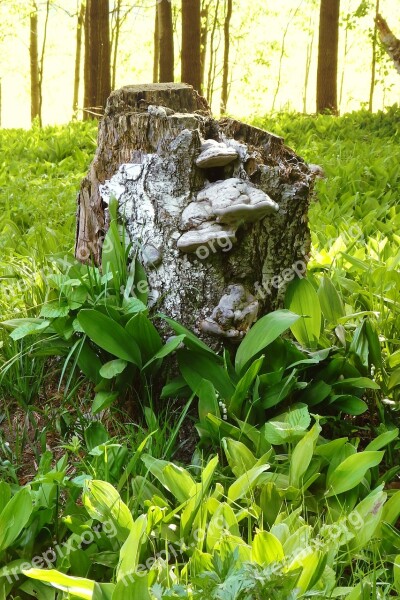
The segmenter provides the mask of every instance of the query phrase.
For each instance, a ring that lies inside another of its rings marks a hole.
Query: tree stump
[[[76,257],[83,261],[92,260],[101,264],[101,247],[107,227],[107,206],[112,195],[116,197],[131,240],[146,270],[151,292],[151,304],[203,337],[215,336],[220,340],[240,341],[255,319],[281,305],[287,282],[305,273],[310,244],[307,214],[314,176],[307,164],[285,145],[282,138],[230,118],[214,119],[205,100],[187,84],[154,84],[139,86],[127,86],[110,94],[104,116],[99,125],[98,147],[87,177],[83,180],[78,198]]]

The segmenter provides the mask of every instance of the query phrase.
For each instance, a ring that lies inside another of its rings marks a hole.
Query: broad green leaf
[[[187,501],[190,496],[190,491],[195,484],[195,482],[187,470],[170,462],[155,458],[148,454],[144,454],[141,458],[147,468],[160,482],[163,486],[175,496],[180,503]]]
[[[137,573],[131,574],[124,580],[119,581],[116,586],[111,600],[153,600],[149,593],[149,574],[140,571]]]
[[[125,360],[121,359],[116,359],[106,363],[102,365],[99,372],[101,376],[105,379],[111,379],[123,372],[128,364]]]
[[[290,484],[296,488],[300,488],[302,478],[306,472],[310,464],[319,435],[321,431],[321,427],[317,421],[314,425],[297,444],[294,449],[290,461]]]
[[[249,394],[252,386],[259,372],[265,356],[261,356],[252,364],[237,384],[235,391],[229,403],[229,407],[230,413],[239,416],[244,401]]]
[[[256,485],[258,479],[261,474],[270,468],[270,465],[267,464],[256,467],[254,467],[245,473],[240,477],[229,487],[227,497],[229,502],[233,503],[247,495],[250,490]]]
[[[172,319],[162,314],[157,315],[167,322],[175,333],[177,336],[184,335],[185,337],[185,345],[189,348],[195,350],[200,350],[205,352],[214,356],[217,362],[221,362],[219,358],[214,352],[211,348],[210,348],[202,341],[190,331],[180,324]]]
[[[116,322],[111,318],[94,309],[82,309],[78,315],[78,321],[84,331],[93,342],[103,349],[113,355],[141,367],[141,357],[139,348],[136,343],[128,333]]]
[[[54,587],[78,598],[86,600],[92,600],[95,582],[86,578],[72,577],[54,569],[47,570],[34,568],[22,571],[25,576],[44,582],[49,583]]]
[[[396,369],[392,371],[389,378],[388,389],[390,390],[400,385],[400,368],[396,368]]]
[[[364,413],[368,410],[368,406],[366,402],[356,396],[350,395],[342,394],[332,396],[329,400],[329,404],[335,407],[336,409],[351,415],[360,415]]]
[[[29,335],[35,334],[45,330],[50,324],[50,321],[41,319],[30,319],[28,323],[25,322],[11,332],[10,337],[15,341],[23,338]],[[1,324],[6,325],[7,323],[6,321]]]
[[[212,552],[214,547],[227,531],[234,536],[240,536],[238,521],[231,507],[226,502],[222,502],[218,507],[211,518],[207,529],[206,546],[208,552]]]
[[[7,504],[11,498],[11,488],[9,484],[4,481],[0,481],[0,515]]]
[[[365,451],[348,456],[343,462],[339,464],[327,478],[327,491],[326,496],[330,496],[337,495],[352,489],[361,482],[368,470],[380,464],[384,454],[384,451]]]
[[[224,438],[222,441],[222,446],[231,469],[235,476],[239,477],[247,472],[256,465],[257,460],[250,450],[242,442],[234,440],[230,438]]]
[[[254,324],[241,343],[237,351],[235,361],[235,366],[237,373],[241,373],[242,370],[250,360],[275,340],[300,318],[299,315],[293,313],[287,310],[282,309],[273,312],[266,315],[260,319]]]
[[[196,393],[202,383],[203,379],[211,381],[215,388],[225,400],[229,400],[234,393],[235,389],[228,375],[221,364],[215,361],[213,357],[205,354],[186,350],[177,351],[179,367],[184,378],[194,393]]]
[[[305,347],[312,349],[316,348],[320,337],[321,329],[321,309],[318,295],[311,283],[307,280],[303,278],[293,280],[289,285],[286,292],[285,301],[285,307],[291,311],[302,317],[290,326],[291,330],[297,341]]]
[[[80,347],[77,359],[77,363],[82,372],[94,383],[97,384],[99,383],[101,378],[100,371],[102,364],[99,358],[92,348],[90,346],[86,339]]]
[[[29,487],[24,487],[19,490],[6,504],[0,515],[0,552],[11,546],[18,537],[28,522],[30,518],[33,509],[33,505],[31,495],[31,491]]]
[[[372,389],[377,390],[381,388],[376,382],[372,380],[367,377],[355,377],[353,378],[348,378],[338,381],[333,384],[334,387],[340,386],[351,386],[356,388],[365,389]]]
[[[398,438],[399,433],[399,429],[397,428],[385,432],[381,434],[374,439],[366,446],[365,450],[372,451],[379,450],[386,446]]]
[[[262,531],[257,533],[254,537],[252,545],[252,560],[259,564],[259,565],[266,566],[272,563],[278,563],[284,560],[285,556],[282,544],[271,532]]]
[[[152,364],[157,361],[167,356],[176,350],[181,344],[185,338],[183,334],[175,337],[167,342],[144,366],[143,369],[145,369]]]
[[[124,503],[116,489],[108,482],[97,480],[85,481],[85,490],[82,499],[85,507],[91,517],[95,519],[113,529],[119,541],[125,541],[127,538],[133,526],[133,520],[132,515],[128,507]]]
[[[345,315],[344,307],[341,299],[337,291],[330,278],[326,276],[323,276],[318,289],[318,296],[322,312],[326,320],[333,325],[337,324],[339,319]]]
[[[151,321],[143,312],[139,312],[132,317],[126,325],[125,330],[135,341],[139,348],[144,363],[148,362],[158,352],[162,349],[162,340],[157,330]]]
[[[139,563],[140,549],[145,537],[147,526],[147,515],[141,514],[136,520],[131,527],[131,530],[128,537],[120,550],[120,558],[117,573],[117,582],[129,580],[129,577],[136,573]]]
[[[215,389],[212,383],[208,380],[204,379],[197,390],[197,394],[199,399],[198,406],[199,420],[204,421],[209,413],[210,413],[220,418],[220,411],[216,394]]]
[[[302,594],[311,589],[321,577],[326,565],[326,555],[321,551],[316,550],[308,552],[300,552],[288,566],[288,571],[296,570],[301,567],[302,569],[299,579],[297,581],[296,586]]]
[[[92,414],[96,414],[104,410],[110,406],[116,401],[119,396],[119,392],[101,391],[96,393],[95,397],[92,404]]]

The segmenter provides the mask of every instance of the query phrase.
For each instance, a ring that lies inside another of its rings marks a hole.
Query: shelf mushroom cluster
[[[236,240],[236,232],[240,225],[251,222],[255,222],[274,212],[278,211],[279,207],[268,195],[248,181],[235,177],[209,183],[198,193],[195,201],[190,203],[183,211],[181,219],[181,228],[184,232],[178,240],[177,247],[183,252],[189,253],[194,252],[201,246],[207,246],[220,239],[230,240],[233,244]],[[238,152],[224,143],[213,140],[206,140],[202,145],[200,154],[196,161],[197,166],[203,169],[207,169],[225,166],[239,158]]]

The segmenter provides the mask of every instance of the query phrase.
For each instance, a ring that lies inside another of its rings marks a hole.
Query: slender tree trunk
[[[207,101],[211,106],[212,100],[214,83],[213,78],[215,57],[216,53],[214,49],[215,47],[215,39],[216,31],[218,23],[218,13],[220,0],[216,0],[215,12],[211,34],[210,39],[211,39],[210,46],[210,58],[208,74],[207,87]]]
[[[81,56],[82,44],[82,29],[84,25],[85,10],[85,6],[83,1],[80,6],[80,10],[78,15],[76,35],[76,50],[75,59],[74,82],[73,109],[73,118],[76,118],[77,114],[79,97],[80,75]]]
[[[227,105],[228,97],[228,86],[229,64],[230,36],[230,23],[232,15],[232,0],[226,0],[226,14],[224,24],[224,53],[223,72],[222,81],[221,104],[220,106],[221,114],[225,114]]]
[[[286,39],[290,25],[293,20],[296,16],[299,11],[302,4],[304,0],[301,0],[300,3],[293,13],[291,13],[282,37],[281,50],[280,56],[277,83],[273,99],[271,110],[274,111],[277,97],[279,92],[281,82],[282,68],[283,60],[285,53],[285,45]]]
[[[208,32],[209,18],[209,14],[210,2],[203,2],[201,10],[201,54],[200,58],[201,62],[201,83],[202,89],[204,89],[205,77],[205,71],[207,52]]]
[[[109,17],[109,4],[108,0],[87,0],[85,24],[85,104],[86,118],[101,116],[111,89],[110,60]]]
[[[309,82],[309,78],[312,58],[314,42],[314,36],[315,34],[313,24],[313,19],[311,16],[309,24],[310,28],[309,33],[309,41],[307,45],[306,58],[305,73],[304,82],[303,105],[303,113],[307,113],[307,95]]]
[[[338,109],[337,100],[337,77],[338,55],[339,20],[340,0],[321,0],[320,11],[319,36],[318,62],[317,81],[317,112],[324,112],[328,111],[337,114]]]
[[[201,23],[200,15],[201,11],[201,4],[200,0],[182,0],[182,45],[181,68],[181,81],[192,85],[195,90],[201,93]]]
[[[117,0],[115,12],[116,12],[115,23],[115,34],[113,47],[112,74],[111,89],[115,89],[117,66],[117,62],[119,41],[121,24],[121,18],[120,20],[121,10],[121,0]]]
[[[168,0],[161,0],[158,5],[158,19],[159,41],[159,54],[160,58],[159,69],[159,82],[174,82],[174,51],[173,32],[172,11],[171,2]]]
[[[159,20],[159,3],[156,1],[155,10],[154,37],[153,40],[153,83],[157,83],[159,80],[159,75],[160,53],[160,43]]]
[[[372,43],[372,50],[371,73],[371,77],[369,99],[369,111],[372,112],[373,108],[373,99],[376,82],[376,78],[377,46],[377,34],[378,36],[377,20],[380,10],[380,4],[379,0],[376,0],[375,11],[375,17],[373,34]]]
[[[47,36],[48,24],[50,4],[50,0],[47,0],[46,7],[46,14],[44,27],[43,40],[40,59],[39,68],[39,111],[40,125],[42,125],[42,117],[43,95],[43,86],[44,64],[44,59]]]
[[[381,42],[394,63],[396,69],[400,74],[400,40],[395,37],[385,20],[379,13],[376,18],[376,22]]]
[[[38,16],[36,3],[33,3],[33,8],[30,17],[30,45],[29,49],[30,55],[30,67],[31,89],[31,120],[32,122],[37,118],[39,119],[39,123],[41,124],[40,103],[40,78],[39,69],[38,46]]]

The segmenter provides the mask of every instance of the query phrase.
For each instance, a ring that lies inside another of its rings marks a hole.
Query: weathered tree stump
[[[284,145],[283,139],[270,133],[229,118],[215,121],[205,100],[186,84],[153,84],[140,86],[128,86],[112,93],[108,100],[104,118],[100,121],[97,152],[79,193],[76,256],[81,260],[101,261],[101,246],[107,226],[107,205],[112,194],[118,199],[120,215],[125,219],[129,235],[146,269],[153,305],[199,334],[239,341],[256,318],[280,305],[287,282],[305,271],[310,243],[307,214],[313,179],[312,172],[302,159]]]

